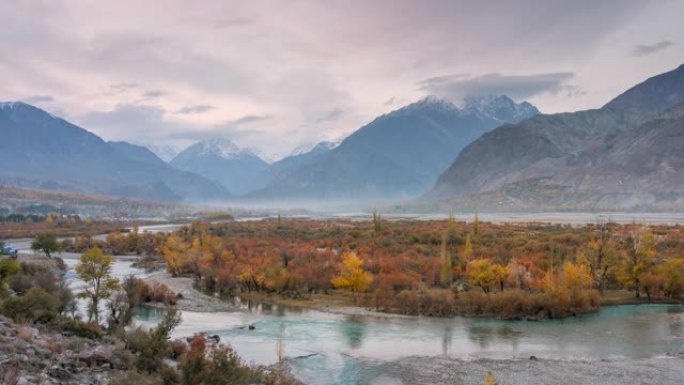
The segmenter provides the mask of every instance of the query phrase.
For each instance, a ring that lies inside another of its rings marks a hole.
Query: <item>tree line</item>
[[[158,250],[172,275],[191,275],[203,290],[232,296],[251,292],[270,293],[291,298],[304,298],[313,293],[332,293],[339,289],[349,291],[360,305],[371,306],[381,311],[443,316],[462,314],[495,316],[502,318],[542,318],[563,317],[598,309],[605,291],[625,293],[631,291],[633,297],[651,301],[659,300],[680,301],[684,288],[684,234],[680,226],[650,226],[601,223],[575,227],[558,225],[481,223],[477,217],[469,223],[459,222],[452,216],[446,221],[384,221],[377,213],[371,222],[291,220],[213,224],[196,222],[169,235]]]

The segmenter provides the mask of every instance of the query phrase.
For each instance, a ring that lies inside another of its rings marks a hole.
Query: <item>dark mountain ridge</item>
[[[0,183],[13,186],[72,191],[162,200],[179,200],[198,201],[223,199],[227,197],[226,191],[216,184],[197,175],[177,170],[165,163],[144,147],[136,146],[123,142],[106,142],[96,135],[33,106],[20,102],[0,103],[0,163],[4,166],[0,170]]]
[[[537,109],[527,103],[517,104],[504,95],[477,103],[472,102],[464,108],[459,108],[445,100],[429,97],[379,117],[362,127],[344,140],[340,145],[316,160],[284,172],[268,186],[250,195],[253,198],[286,199],[337,199],[341,200],[407,198],[424,192],[449,165],[463,147],[488,131],[500,125],[504,119],[523,119],[538,113]]]
[[[549,115],[539,115],[516,124],[502,126],[484,135],[464,149],[423,200],[477,206],[482,209],[523,206],[527,208],[608,208],[629,209],[643,207],[669,207],[681,203],[681,195],[677,191],[684,187],[684,180],[679,173],[679,155],[671,143],[680,143],[684,130],[679,112],[684,101],[684,65],[674,70],[651,78],[620,95],[600,109]],[[668,172],[658,169],[666,163]]]

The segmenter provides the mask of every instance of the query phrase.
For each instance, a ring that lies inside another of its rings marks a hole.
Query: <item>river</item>
[[[274,305],[245,305],[239,311],[210,313],[182,311],[182,324],[174,331],[174,337],[183,337],[202,332],[219,335],[222,341],[230,344],[248,363],[268,365],[277,362],[280,350],[296,377],[307,384],[374,384],[376,379],[385,378],[384,363],[411,356],[448,356],[462,359],[493,358],[498,359],[527,358],[532,355],[545,359],[575,360],[580,359],[633,358],[649,358],[684,352],[684,307],[676,305],[637,305],[605,307],[598,312],[568,319],[538,322],[528,321],[503,321],[458,317],[453,318],[348,316],[312,310],[288,308]],[[160,309],[147,307],[141,309],[136,319],[137,324],[150,327],[160,319]],[[252,331],[246,325],[255,325]]]
[[[256,364],[269,365],[277,362],[279,350],[296,377],[307,384],[373,384],[386,377],[386,363],[411,356],[452,357],[468,360],[482,358],[508,359],[535,356],[544,359],[574,360],[581,359],[649,358],[684,352],[684,305],[638,305],[605,307],[598,312],[567,319],[538,322],[526,321],[503,321],[458,317],[451,318],[346,316],[313,310],[295,309],[272,305],[245,305],[239,311],[208,313],[182,311],[182,323],[174,332],[174,337],[183,337],[202,332],[219,335],[222,341],[230,344],[245,361]],[[113,274],[120,278],[130,275],[145,276],[146,271],[132,267],[131,257],[118,257],[113,267]],[[160,309],[144,307],[140,311],[134,322],[149,327],[159,321]],[[67,276],[76,291],[81,284],[73,272],[78,254],[63,254],[66,264],[71,268]],[[252,331],[246,325],[255,325]]]

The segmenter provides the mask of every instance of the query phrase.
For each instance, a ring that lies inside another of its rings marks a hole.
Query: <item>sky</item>
[[[635,84],[684,63],[684,0],[580,0],[568,1],[546,0],[493,1],[401,0],[299,0],[281,1],[171,0],[159,1],[137,0],[1,0],[0,7],[0,101],[23,100],[69,120],[109,140],[122,140],[159,147],[182,147],[203,139],[221,137],[257,150],[272,160],[283,156],[299,145],[342,138],[376,117],[431,94],[458,102],[465,96],[506,94],[517,101],[528,100],[545,113],[597,108]]]

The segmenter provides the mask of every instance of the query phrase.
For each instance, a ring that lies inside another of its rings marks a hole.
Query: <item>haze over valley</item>
[[[684,0],[399,0],[297,1],[175,0],[23,0],[0,2],[0,258],[0,385],[681,385],[684,374],[684,26]]]

